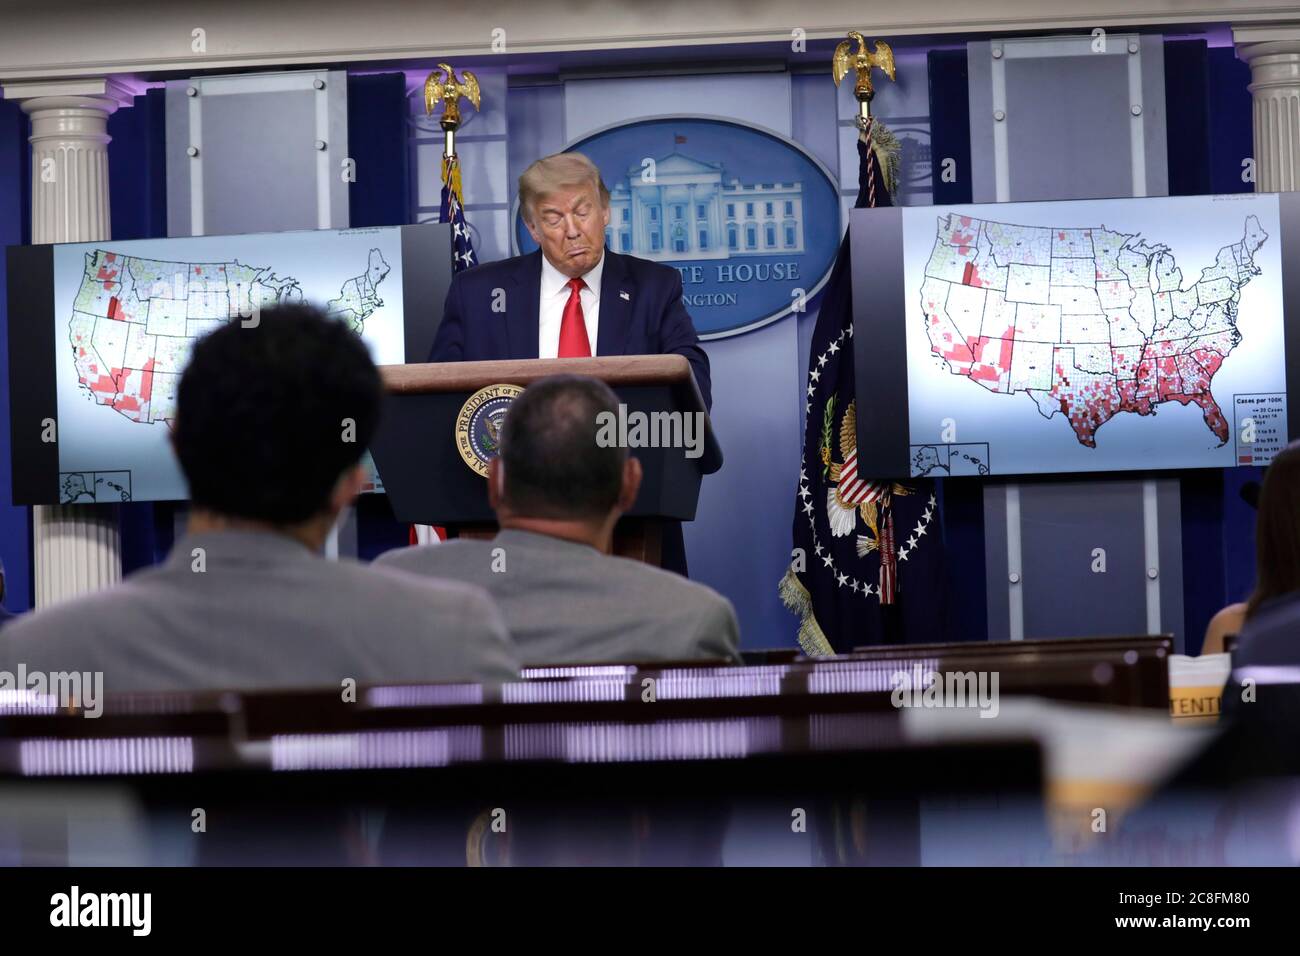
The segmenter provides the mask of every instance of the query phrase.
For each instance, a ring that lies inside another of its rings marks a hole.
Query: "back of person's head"
[[[604,519],[618,506],[623,489],[627,449],[620,446],[601,447],[597,440],[600,413],[618,416],[618,398],[606,384],[592,378],[559,374],[533,382],[511,405],[503,423],[500,455],[504,473],[502,502],[514,516],[546,519],[592,521]]]
[[[1293,442],[1280,452],[1268,467],[1260,490],[1256,526],[1256,562],[1257,585],[1248,602],[1247,617],[1252,616],[1263,602],[1300,590],[1300,442]]]
[[[194,505],[227,516],[284,526],[298,524],[329,510],[333,491],[343,474],[358,463],[375,432],[382,398],[381,379],[364,343],[346,325],[305,304],[263,309],[255,326],[236,319],[198,341],[179,384],[176,421],[172,439]]]

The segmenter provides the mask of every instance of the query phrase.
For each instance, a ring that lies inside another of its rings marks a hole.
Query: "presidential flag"
[[[453,273],[460,272],[477,264],[469,228],[464,215],[462,183],[457,157],[444,155],[442,162],[442,184],[440,210],[440,222],[450,224],[452,228]],[[419,524],[410,526],[409,537],[410,544],[434,544],[446,539],[445,529]]]
[[[805,398],[806,424],[794,520],[791,568],[779,584],[782,601],[800,617],[799,642],[806,655],[819,656],[844,653],[863,645],[943,641],[946,624],[945,585],[936,486],[932,479],[881,481],[871,478],[871,448],[858,449],[853,343],[854,335],[849,237],[846,232],[825,289],[812,340]],[[859,192],[855,207],[892,205],[888,185],[894,177],[897,141],[873,120],[859,136]]]

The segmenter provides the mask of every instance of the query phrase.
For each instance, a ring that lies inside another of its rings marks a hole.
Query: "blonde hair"
[[[610,194],[603,181],[598,167],[585,155],[575,152],[563,152],[540,158],[531,164],[519,177],[518,192],[520,207],[529,223],[533,222],[533,210],[536,203],[543,198],[563,188],[595,184],[603,206],[608,207]]]

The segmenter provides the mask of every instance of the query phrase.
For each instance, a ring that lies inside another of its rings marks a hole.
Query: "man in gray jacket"
[[[501,681],[517,677],[518,659],[499,612],[482,588],[378,571],[356,562],[323,559],[322,548],[341,510],[355,499],[364,476],[359,462],[378,421],[383,386],[363,342],[343,324],[304,305],[263,310],[254,326],[235,320],[197,342],[179,385],[172,443],[188,484],[192,505],[186,533],[162,565],[139,572],[111,589],[31,613],[0,631],[0,668],[7,670],[103,672],[103,692],[341,686],[342,682]]]
[[[617,415],[618,398],[603,382],[577,376],[555,376],[534,382],[511,405],[502,428],[500,455],[489,465],[488,494],[502,531],[492,540],[456,540],[442,544],[401,549],[379,556],[376,565],[414,572],[437,579],[469,581],[483,585],[497,601],[525,664],[585,663],[701,659],[739,661],[737,620],[731,603],[711,589],[644,563],[610,555],[614,523],[635,502],[642,475],[640,462],[621,447],[603,447],[597,442],[598,415]]]

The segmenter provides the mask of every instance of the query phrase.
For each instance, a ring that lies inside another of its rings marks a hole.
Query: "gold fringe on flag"
[[[442,159],[442,183],[450,188],[450,192],[459,202],[463,203],[461,176],[458,161],[455,155],[450,156],[444,155]]]
[[[789,569],[779,583],[779,596],[783,604],[791,611],[800,616],[801,621],[798,636],[798,643],[807,657],[827,657],[834,656],[835,652],[816,620],[812,605],[810,594],[799,580],[793,569]]]

